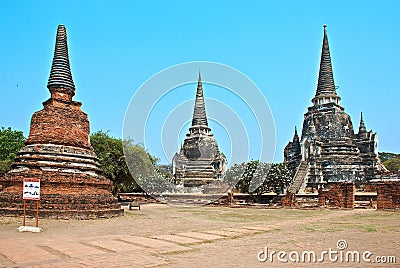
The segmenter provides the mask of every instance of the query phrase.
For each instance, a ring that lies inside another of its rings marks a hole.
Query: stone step
[[[307,164],[305,161],[301,161],[296,173],[294,177],[294,181],[292,185],[289,189],[289,191],[296,194],[300,189],[303,183],[307,173],[308,167],[307,169]]]

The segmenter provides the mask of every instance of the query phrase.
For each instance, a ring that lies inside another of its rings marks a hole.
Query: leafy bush
[[[12,130],[11,127],[6,128],[2,127],[0,131],[0,172],[6,172],[10,170],[11,166],[14,162],[17,152],[24,146],[25,138],[22,131]]]

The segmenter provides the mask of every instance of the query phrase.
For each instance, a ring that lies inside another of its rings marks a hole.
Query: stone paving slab
[[[52,268],[57,267],[68,268],[83,267],[83,265],[80,265],[76,263],[73,261],[68,261],[70,262],[66,262],[50,263],[46,263],[38,264],[33,266],[29,266],[27,267],[44,268]]]
[[[93,246],[82,244],[84,243],[74,242],[63,242],[57,241],[57,242],[50,244],[43,245],[53,250],[57,251],[70,257],[76,257],[84,255],[98,254],[107,253],[107,251],[105,250],[100,250],[100,249]]]
[[[48,268],[61,267],[65,268],[86,267],[131,267],[135,268],[152,267],[157,267],[164,266],[170,263],[169,261],[163,258],[157,257],[142,253],[138,254],[119,254],[112,253],[108,254],[98,254],[77,258],[70,259],[66,260],[62,260],[58,262],[46,263],[36,265],[32,265],[36,268]]]
[[[206,230],[204,231],[200,231],[203,233],[211,234],[220,236],[229,237],[233,237],[241,235],[243,233],[239,233],[239,234],[236,232],[224,230]]]
[[[152,238],[164,240],[180,244],[191,244],[200,243],[204,241],[204,240],[197,239],[193,238],[180,236],[176,235],[156,235],[158,236],[153,236]]]
[[[259,225],[261,226],[246,226],[241,229],[246,229],[258,231],[268,231],[272,229],[270,227]]]
[[[183,246],[170,242],[160,240],[146,237],[134,236],[125,236],[119,241],[123,241],[137,245],[142,246],[153,249],[155,252],[160,253],[164,253],[180,251],[184,251],[191,250],[191,248]]]
[[[27,263],[39,261],[45,259],[57,259],[58,256],[49,252],[42,248],[26,243],[13,243],[9,241],[6,247],[4,244],[0,246],[0,251],[3,256],[4,262],[10,263],[10,261],[14,263]]]
[[[243,235],[255,233],[255,231],[251,229],[243,228],[235,228],[231,227],[233,228],[223,228],[222,230],[236,233],[238,235]]]
[[[93,245],[95,247],[97,247],[108,250],[115,253],[118,252],[118,253],[123,252],[130,252],[135,253],[145,250],[143,249],[144,248],[134,244],[129,244],[125,242],[118,240],[111,239],[105,238],[101,238],[94,240],[87,242],[87,244]]]
[[[6,257],[6,256],[1,253],[0,254],[0,267],[12,267],[15,263],[11,260]]]
[[[74,259],[70,258],[67,259],[55,259],[47,260],[45,259],[40,261],[28,263],[19,264],[12,266],[4,266],[7,267],[28,267],[43,268],[47,268],[60,267],[64,268],[75,267],[83,267],[79,265],[75,263],[74,264]]]
[[[204,233],[196,232],[184,232],[182,233],[177,233],[176,235],[198,239],[209,241],[213,240],[224,239],[225,237],[218,235]]]
[[[164,258],[151,255],[152,252],[146,247],[106,238],[97,238],[90,241],[85,241],[80,243],[62,242],[57,242],[43,246],[30,245],[26,246],[20,243],[7,243],[9,247],[5,247],[5,242],[0,249],[1,254],[0,259],[0,267],[38,267],[42,268],[51,267],[156,267],[168,264],[168,260]],[[175,245],[169,249],[159,250],[159,254],[173,250],[184,249],[178,245],[167,243],[168,246]],[[156,239],[156,243],[165,242]],[[59,252],[59,254],[52,253],[51,250],[55,252]],[[104,248],[100,251],[97,247]],[[93,247],[87,244],[93,244]]]
[[[79,258],[81,259],[74,262],[82,267],[135,267],[133,268],[140,267],[157,267],[165,265],[169,263],[169,261],[165,259],[153,256],[143,253],[137,254],[116,254],[98,255],[100,256],[95,255],[91,255],[84,258]]]

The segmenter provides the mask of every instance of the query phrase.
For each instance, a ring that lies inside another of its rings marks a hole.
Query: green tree
[[[253,160],[251,161],[246,163],[242,163],[243,166],[238,169],[243,172],[240,178],[235,186],[235,188],[239,191],[243,193],[249,193],[251,183],[257,168],[258,167],[260,162],[257,160]]]
[[[123,139],[111,137],[108,133],[101,131],[91,134],[91,144],[98,158],[105,176],[113,182],[114,187],[113,192],[115,193],[119,191],[124,192],[131,192],[144,191],[149,192],[149,189],[154,190],[158,189],[157,183],[154,180],[159,177],[158,166],[157,164],[159,160],[158,158],[152,155],[140,144],[135,144],[132,140],[123,141]]]
[[[172,189],[173,186],[170,180],[170,178],[166,178],[164,174],[160,170],[158,164],[159,159],[155,157],[150,154],[140,145],[134,144],[130,141],[124,141],[124,151],[126,159],[126,162],[131,174],[134,176],[134,179],[146,193],[151,194],[160,194],[167,191]]]
[[[224,177],[224,181],[235,187],[239,192],[246,193],[250,193],[259,195],[268,192],[280,193],[293,182],[289,172],[283,163],[275,164],[267,163],[256,160],[251,161],[233,165],[232,167],[228,169]]]
[[[24,146],[25,138],[22,131],[12,130],[11,127],[6,128],[2,127],[0,131],[0,172],[6,172],[10,169],[18,151]]]
[[[250,183],[253,177],[253,175],[258,165],[259,161],[257,160],[253,160],[249,162],[243,162],[239,164],[235,164],[228,169],[225,173],[223,177],[223,181],[232,187],[235,187],[236,190],[243,193],[248,193],[249,189]]]
[[[396,155],[398,156],[392,158],[388,160],[383,162],[383,164],[389,171],[394,172],[400,172],[400,155]]]
[[[117,138],[112,137],[106,132],[99,131],[94,133],[90,136],[91,144],[98,158],[101,165],[101,168],[105,176],[113,182],[113,192],[121,191],[126,192],[136,191],[140,190],[130,173],[125,161],[125,157],[123,153],[123,147],[122,140]]]
[[[268,172],[262,172],[262,183],[254,192],[259,195],[264,193],[273,192],[277,194],[281,193],[289,186],[293,183],[293,179],[289,171],[284,163],[274,163],[269,166]]]
[[[382,163],[383,162],[393,159],[391,158],[394,158],[400,156],[394,153],[384,152],[379,152],[379,157]]]
[[[379,155],[381,162],[389,171],[394,172],[399,172],[400,170],[400,154],[391,153],[385,152],[380,152]]]

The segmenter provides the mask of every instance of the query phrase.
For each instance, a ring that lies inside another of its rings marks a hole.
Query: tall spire
[[[208,123],[206,115],[204,99],[203,92],[201,77],[200,71],[199,70],[198,83],[194,109],[192,121],[192,127],[199,126],[208,126]]]
[[[293,139],[292,143],[292,147],[293,151],[295,151],[300,152],[301,148],[300,150],[300,142],[299,137],[297,133],[297,129],[295,125],[295,130]]]
[[[326,29],[326,25],[324,25],[324,32],[322,48],[321,54],[319,74],[317,87],[316,94],[313,100],[314,103],[316,103],[316,100],[325,97],[334,97],[337,104],[340,99],[336,92],[335,87],[333,75],[331,59],[329,46],[327,33]]]
[[[47,87],[51,90],[52,89],[61,88],[67,90],[72,96],[74,95],[75,87],[72,76],[70,66],[68,53],[68,49],[66,29],[64,25],[59,25],[57,31],[56,41],[54,55]]]
[[[359,131],[358,133],[365,133],[367,132],[365,124],[363,119],[363,115],[361,111],[361,116],[360,120]]]
[[[299,137],[297,132],[297,128],[295,125],[294,137],[293,138],[293,142],[298,142],[299,141]]]

